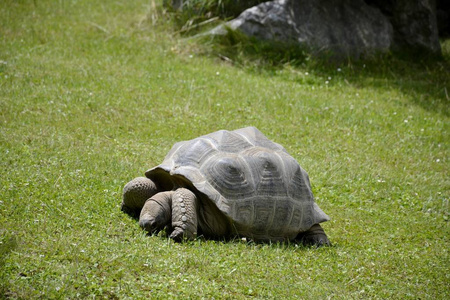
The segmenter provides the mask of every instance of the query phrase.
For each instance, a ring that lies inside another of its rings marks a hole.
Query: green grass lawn
[[[387,299],[450,299],[449,162],[450,42],[443,42],[444,60],[423,63],[388,57],[370,62],[346,63],[337,67],[326,67],[310,59],[301,63],[272,66],[259,62],[240,53],[233,57],[239,64],[220,59],[218,53],[182,39],[170,23],[170,15],[154,10],[152,1],[102,1],[98,0],[60,1],[0,1],[0,298],[106,298],[110,299],[221,298]],[[161,161],[174,143],[221,129],[233,129],[253,125],[287,149],[309,173],[318,205],[332,218],[323,226],[334,246],[315,249],[294,245],[246,243],[240,240],[228,242],[198,240],[179,245],[161,236],[146,236],[135,221],[120,211],[122,186]]]

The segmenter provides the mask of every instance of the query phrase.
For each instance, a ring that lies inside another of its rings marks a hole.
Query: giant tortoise
[[[124,186],[122,210],[135,217],[139,216],[139,225],[151,234],[164,229],[175,240],[193,239],[199,235],[211,238],[245,237],[254,241],[266,242],[288,241],[301,242],[305,244],[328,245],[329,240],[319,223],[330,219],[315,203],[308,176],[293,157],[280,145],[271,141],[253,126],[232,131],[222,130],[187,141],[178,142],[174,145],[161,164],[148,170],[143,177],[138,177]]]

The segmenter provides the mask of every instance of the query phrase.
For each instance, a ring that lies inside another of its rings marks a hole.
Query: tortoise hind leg
[[[323,229],[319,224],[315,224],[308,230],[304,232],[299,233],[295,239],[295,241],[297,241],[305,245],[327,246],[331,246],[331,244],[328,238]]]

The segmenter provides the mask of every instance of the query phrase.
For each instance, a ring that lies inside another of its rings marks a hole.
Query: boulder
[[[294,43],[318,55],[323,54],[341,59],[349,57],[358,58],[367,54],[391,51],[403,51],[427,55],[441,55],[441,50],[438,35],[434,0],[342,0],[338,1],[320,0],[277,0],[263,3],[246,10],[236,18],[212,30],[212,34],[227,34],[227,27],[233,30],[238,30],[247,35],[258,39],[280,43]]]
[[[226,34],[226,26],[233,30],[238,30],[249,36],[262,40],[286,43],[295,43],[319,55],[323,54],[341,59],[348,57],[358,58],[363,55],[378,52],[384,52],[389,50],[393,42],[393,28],[388,18],[382,14],[380,10],[375,7],[367,5],[363,0],[342,0],[338,2],[326,0],[279,0],[264,3],[246,10],[237,18],[226,23],[226,24],[213,29],[212,34]]]
[[[365,0],[367,4],[377,8],[388,18],[392,25],[394,30],[394,42],[391,50],[412,52],[416,54],[422,54],[441,55],[441,50],[439,40],[435,0]]]

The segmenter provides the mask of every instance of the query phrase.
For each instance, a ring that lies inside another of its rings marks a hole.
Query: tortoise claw
[[[309,230],[301,233],[295,239],[305,245],[312,246],[331,246],[331,244],[329,240],[322,227],[318,224],[312,226]]]
[[[170,234],[169,238],[173,239],[176,242],[181,242],[185,239],[185,235],[183,230],[179,228],[177,228]]]

